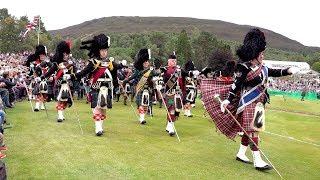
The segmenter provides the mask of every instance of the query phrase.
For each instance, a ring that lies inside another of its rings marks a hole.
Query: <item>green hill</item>
[[[88,21],[75,25],[61,29],[49,31],[54,35],[59,34],[63,37],[71,37],[75,38],[80,36],[84,36],[103,32],[132,33],[137,33],[154,31],[167,32],[179,32],[184,29],[191,33],[195,28],[215,34],[219,39],[241,42],[245,33],[253,26],[235,24],[218,20],[211,20],[180,17],[128,17],[119,16],[115,17],[105,17]],[[320,50],[320,47],[311,47],[305,46],[297,41],[296,41],[270,30],[264,29],[268,42],[268,46],[273,48],[287,51],[312,53]]]

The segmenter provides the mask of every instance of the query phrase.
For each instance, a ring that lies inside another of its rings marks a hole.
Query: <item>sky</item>
[[[19,17],[25,15],[31,20],[33,16],[40,15],[47,29],[52,30],[59,29],[73,25],[79,24],[85,21],[103,17],[116,16],[146,16],[179,17],[190,17],[204,19],[221,20],[238,24],[255,26],[265,28],[286,36],[303,44],[309,46],[316,46],[320,47],[320,25],[319,21],[320,13],[319,9],[320,5],[320,0],[267,0],[263,1],[257,0],[222,0],[218,1],[212,0],[121,0],[91,0],[87,1],[57,0],[45,1],[47,0],[0,0],[0,8],[7,8],[10,14]]]

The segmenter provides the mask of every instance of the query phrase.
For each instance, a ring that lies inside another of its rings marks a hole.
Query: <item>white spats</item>
[[[103,131],[102,128],[102,121],[101,120],[99,121],[95,121],[95,133],[98,134],[98,133]]]
[[[169,132],[170,124],[171,123],[167,122],[166,131]]]
[[[169,134],[170,135],[174,135],[175,134],[174,127],[174,122],[167,122],[166,132],[167,130]]]
[[[41,104],[41,110],[45,110],[44,102],[39,103]]]
[[[101,120],[98,122],[100,122],[100,126],[102,133],[104,131],[103,128],[103,122],[105,121]]]
[[[29,100],[35,99],[34,98],[32,94],[31,94],[28,95]]]
[[[246,155],[245,154],[248,147],[249,146],[245,146],[241,144],[240,143],[240,147],[238,152],[236,156],[238,158],[244,162],[250,162],[250,161]]]
[[[270,166],[270,165],[264,161],[262,159],[260,153],[260,151],[252,151],[254,163],[254,167],[259,168],[271,167]]]
[[[58,110],[58,119],[63,120],[64,118],[63,111],[62,110]]]
[[[35,107],[35,111],[39,110],[40,108],[40,102],[36,102]]]
[[[139,120],[140,124],[145,124],[146,123],[145,118],[145,114],[144,113],[140,113],[139,116]]]
[[[184,111],[184,115],[188,117],[192,117],[194,115],[191,114],[191,110],[189,109],[185,109]]]
[[[184,111],[184,115],[187,116],[188,116],[188,109],[185,109]]]

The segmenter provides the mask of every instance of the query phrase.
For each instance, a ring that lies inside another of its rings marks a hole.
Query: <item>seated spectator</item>
[[[10,108],[12,108],[13,107],[9,101],[9,93],[8,89],[4,88],[6,87],[6,84],[4,82],[0,82],[0,95],[5,107]]]

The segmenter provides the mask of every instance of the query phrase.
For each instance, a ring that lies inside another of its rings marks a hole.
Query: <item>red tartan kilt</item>
[[[241,129],[234,120],[232,116],[226,112],[227,113],[222,113],[220,107],[220,103],[215,100],[214,97],[215,94],[219,94],[222,101],[227,97],[230,89],[230,85],[234,82],[227,81],[223,81],[210,79],[202,79],[201,84],[202,99],[204,103],[204,106],[210,116],[214,122],[219,131],[229,138],[234,139],[237,135],[238,132],[242,131]],[[255,105],[259,102],[263,102],[265,95],[263,95],[255,101],[245,107],[245,109],[239,115],[235,116],[238,105],[240,95],[237,95],[231,103],[227,107],[246,131],[254,132],[255,131],[251,126],[251,122],[253,121]]]
[[[202,79],[200,88],[202,93],[202,99],[204,103],[204,106],[219,131],[229,138],[233,140],[236,136],[239,129],[238,125],[236,123],[228,113],[222,113],[220,107],[220,102],[217,102],[214,98],[215,94],[219,94],[222,101],[227,98],[230,88],[230,87],[233,82],[234,81],[226,81],[211,79]],[[228,109],[233,113],[231,114],[235,114],[236,110],[237,104],[233,102],[238,101],[237,97],[228,107]]]

